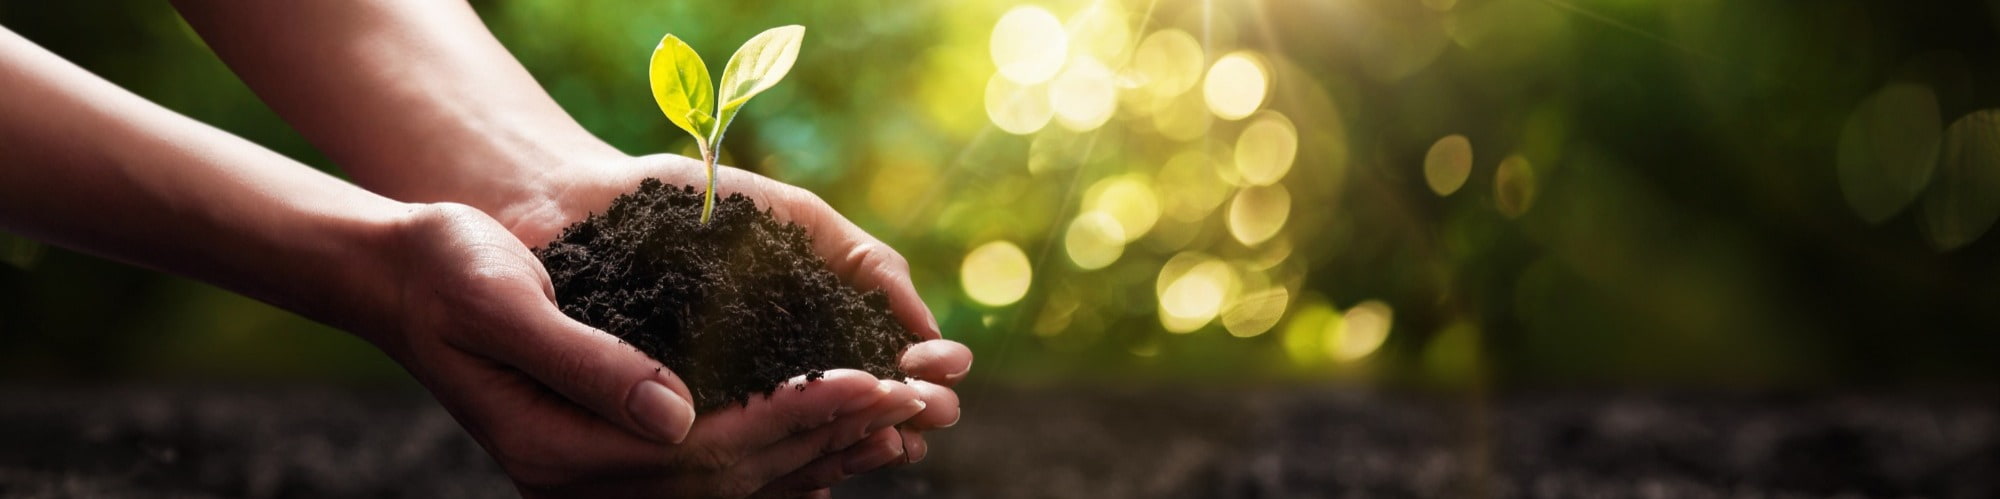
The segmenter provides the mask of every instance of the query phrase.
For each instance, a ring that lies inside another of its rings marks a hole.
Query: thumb
[[[609,334],[577,322],[562,314],[553,303],[537,300],[520,308],[533,311],[532,316],[513,323],[524,326],[515,332],[488,336],[487,345],[476,345],[473,349],[523,372],[573,402],[633,432],[664,443],[678,444],[685,439],[696,417],[689,390],[679,377],[640,351]]]

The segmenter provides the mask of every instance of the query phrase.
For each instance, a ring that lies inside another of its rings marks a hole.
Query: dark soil
[[[710,224],[699,222],[703,195],[692,187],[674,188],[649,178],[634,192],[619,197],[605,213],[595,214],[565,230],[557,241],[535,251],[551,275],[560,308],[570,317],[610,333],[660,361],[686,382],[699,412],[747,402],[752,394],[769,394],[789,378],[800,375],[816,380],[826,369],[860,369],[882,378],[903,379],[898,360],[903,349],[919,339],[895,321],[881,290],[863,293],[846,286],[812,250],[810,236],[798,225],[778,221],[739,193],[717,201]]]
[[[930,456],[920,463],[856,476],[834,488],[835,497],[1014,498],[1311,498],[1315,497],[1616,498],[1993,498],[2000,490],[2000,401],[1989,389],[1964,393],[1680,394],[1600,392],[1500,395],[1489,401],[1357,391],[1328,387],[1203,388],[1178,385],[1120,389],[1065,387],[979,389],[961,385],[969,415],[959,426],[930,434]],[[477,445],[422,390],[341,389],[294,384],[261,387],[29,386],[0,382],[0,497],[420,497],[428,499],[510,497],[514,490]]]

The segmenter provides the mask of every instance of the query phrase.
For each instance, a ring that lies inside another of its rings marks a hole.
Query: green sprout
[[[724,132],[746,101],[779,82],[794,65],[804,34],[804,26],[792,25],[769,29],[754,37],[738,48],[727,64],[720,83],[721,94],[718,98],[710,82],[707,68],[697,53],[683,41],[671,34],[666,35],[651,56],[649,77],[654,98],[667,118],[694,137],[703,160],[707,179],[701,223],[708,224],[715,200],[717,168],[716,162]]]

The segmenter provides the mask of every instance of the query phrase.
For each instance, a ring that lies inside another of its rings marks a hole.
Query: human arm
[[[461,1],[321,0],[250,2],[219,0],[176,0],[176,6],[203,37],[258,94],[365,187],[405,201],[460,201],[490,213],[530,246],[546,243],[562,228],[605,206],[648,176],[686,185],[701,183],[700,163],[669,154],[631,158],[597,139],[561,109],[483,25],[470,7]],[[864,289],[884,289],[901,324],[930,340],[904,356],[929,409],[904,427],[911,458],[924,453],[921,430],[949,425],[958,418],[958,400],[948,386],[963,378],[972,356],[962,345],[942,340],[934,320],[916,292],[902,257],[806,191],[740,170],[723,168],[721,190],[746,193],[783,219],[801,223],[813,234],[816,251],[851,284]]]
[[[391,239],[389,227],[409,211],[406,205],[366,192],[213,128],[158,107],[76,67],[7,30],[0,28],[0,119],[0,228],[128,263],[198,278],[347,329],[378,330],[391,321],[385,314],[348,313],[371,309],[368,298],[390,293],[385,283],[362,278],[383,273],[381,268],[338,268],[342,266],[383,266],[382,262],[361,257],[362,249]],[[295,283],[316,282],[328,293],[308,293]],[[306,264],[312,262],[338,262],[343,265]]]
[[[778,396],[694,419],[684,385],[658,364],[610,336],[567,319],[554,307],[547,277],[523,244],[487,215],[465,205],[404,203],[378,196],[132,95],[0,28],[0,228],[117,260],[201,279],[357,333],[403,364],[477,438],[526,493],[556,492],[604,494],[677,492],[689,495],[723,495],[753,490],[834,448],[845,447],[920,410],[914,390],[852,371],[831,373],[810,390],[781,390]]]

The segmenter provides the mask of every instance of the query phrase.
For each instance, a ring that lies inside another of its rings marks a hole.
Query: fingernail
[[[933,337],[938,338],[942,338],[940,324],[934,313],[930,313],[927,311],[928,324]]]
[[[884,396],[888,395],[893,389],[892,380],[878,380],[876,387],[872,392],[850,399],[840,409],[837,416],[842,416],[861,411],[874,405]]]
[[[907,420],[925,409],[928,405],[920,400],[912,400],[896,409],[881,415],[867,427],[871,432],[882,428],[889,427]]]
[[[890,445],[885,443],[871,446],[864,452],[858,452],[847,457],[843,463],[844,471],[849,474],[856,474],[876,469],[886,465],[903,456],[905,450],[899,445]]]
[[[661,383],[648,379],[637,383],[628,396],[628,412],[631,419],[644,430],[651,433],[654,438],[677,444],[685,439],[695,418],[692,405]]]
[[[907,463],[912,464],[920,462],[927,457],[927,444],[906,437],[903,441],[905,446],[904,455],[907,456]]]
[[[963,411],[960,411],[953,420],[945,424],[939,426],[936,428],[950,428],[954,426],[959,423],[963,416]]]
[[[954,373],[950,373],[946,375],[947,380],[955,382],[960,380],[968,374],[974,361],[969,359],[964,368]]]

